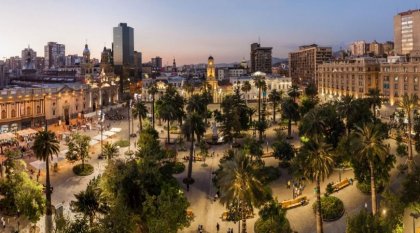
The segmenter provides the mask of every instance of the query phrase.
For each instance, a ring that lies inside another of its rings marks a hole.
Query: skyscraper
[[[259,43],[255,43],[251,44],[251,53],[250,57],[251,63],[251,72],[253,73],[257,71],[260,71],[268,74],[273,72],[272,71],[272,47],[261,47]]]
[[[420,9],[412,10],[400,13],[394,16],[394,33],[395,53],[403,55],[408,54],[414,50],[420,50]]]
[[[29,47],[22,50],[21,56],[23,65],[22,69],[36,69],[35,65],[35,61],[37,53],[32,49],[28,46]]]
[[[49,69],[53,68],[57,68],[65,66],[65,45],[56,43],[57,42],[48,42],[48,43],[45,47],[44,45],[45,63],[45,68]]]
[[[120,23],[118,26],[113,28],[113,57],[114,65],[125,66],[130,66],[134,65],[134,28],[128,27],[126,23]]]

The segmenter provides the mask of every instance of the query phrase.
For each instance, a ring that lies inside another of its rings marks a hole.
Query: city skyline
[[[10,2],[3,4],[4,12],[2,16],[6,19],[15,18],[12,24],[3,19],[0,25],[3,30],[0,40],[0,60],[12,56],[19,56],[22,50],[30,45],[40,56],[44,56],[43,48],[50,40],[66,45],[66,54],[82,54],[86,39],[93,58],[99,58],[104,46],[111,47],[112,41],[112,28],[121,23],[125,23],[134,28],[134,49],[143,53],[143,62],[148,62],[153,57],[159,56],[163,58],[163,65],[171,65],[174,57],[179,65],[204,63],[209,55],[214,55],[216,63],[241,61],[242,57],[249,61],[249,45],[260,40],[262,46],[273,47],[273,57],[285,58],[289,52],[296,50],[299,45],[315,43],[324,46],[332,46],[334,50],[348,47],[349,43],[356,40],[381,41],[393,40],[393,16],[399,12],[417,8],[415,1],[404,0],[396,4],[390,0],[384,1],[379,0],[340,2],[325,0],[313,2],[308,0],[296,2],[290,1],[265,1],[263,5],[255,1],[212,1],[197,3],[191,0],[181,1],[171,1],[145,1],[120,4],[110,1],[95,1],[85,2],[81,1],[63,2],[43,1],[29,7],[28,1]],[[26,16],[16,18],[16,12]],[[372,12],[373,6],[381,10]],[[308,14],[313,17],[301,17]]]

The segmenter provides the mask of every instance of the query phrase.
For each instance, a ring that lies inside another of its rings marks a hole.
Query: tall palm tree
[[[195,135],[199,136],[204,134],[205,130],[205,126],[202,118],[203,117],[198,114],[199,113],[193,112],[189,114],[187,119],[185,123],[188,126],[183,128],[188,129],[183,133],[188,134],[185,136],[189,136],[191,140],[190,149],[190,153],[188,166],[187,181],[187,191],[189,191],[189,184],[192,183],[192,167],[194,152],[194,135]]]
[[[155,83],[153,83],[150,87],[149,85],[148,92],[151,96],[152,94],[152,102],[151,106],[152,116],[152,126],[154,130],[155,128],[155,96],[158,91],[158,90]]]
[[[204,116],[206,109],[205,110],[205,105],[203,101],[202,96],[198,94],[195,94],[191,96],[191,97],[188,101],[186,109],[189,112],[195,112],[203,116]]]
[[[258,121],[261,121],[261,99],[262,91],[266,84],[264,78],[264,76],[255,76],[254,79],[254,83],[255,85],[258,89]]]
[[[194,88],[195,89],[192,83],[188,82],[186,82],[183,86],[183,88],[186,92],[188,95],[188,97],[191,97],[194,92]]]
[[[139,101],[136,101],[133,107],[132,112],[134,118],[138,117],[139,121],[140,133],[141,133],[143,128],[142,123],[142,119],[147,117],[147,115],[148,111],[146,106],[145,105],[142,101],[138,100]]]
[[[107,142],[103,147],[103,156],[105,156],[107,158],[108,162],[114,157],[118,156],[119,155],[119,151],[118,147],[114,144]]]
[[[371,189],[372,211],[374,216],[377,212],[377,199],[376,195],[375,170],[375,162],[379,158],[382,162],[386,159],[388,155],[388,151],[387,147],[383,144],[382,139],[382,133],[380,127],[376,124],[369,123],[364,125],[361,127],[356,127],[355,135],[356,137],[356,152],[360,160],[365,161],[369,163],[371,183]]]
[[[346,129],[347,135],[349,135],[351,126],[349,120],[351,115],[355,109],[354,102],[354,97],[351,95],[345,95],[338,104],[337,108],[339,115],[340,113],[341,118],[344,118],[345,120]]]
[[[301,151],[295,161],[295,163],[300,163],[298,165],[306,178],[316,183],[317,208],[316,211],[316,225],[317,233],[322,233],[323,231],[322,213],[321,208],[321,202],[320,183],[331,174],[334,165],[334,161],[332,155],[332,146],[324,142],[321,136],[315,136],[308,142],[304,144]]]
[[[52,220],[51,192],[50,174],[49,171],[50,157],[51,159],[53,155],[57,155],[60,149],[59,146],[59,142],[56,137],[55,133],[48,131],[41,131],[36,134],[34,143],[33,148],[36,158],[40,160],[45,161],[46,165],[46,207],[45,230],[46,233],[51,233],[53,225]]]
[[[175,110],[174,105],[173,107],[173,102],[166,98],[160,98],[156,103],[156,107],[158,114],[159,118],[160,118],[167,122],[167,144],[170,144],[170,122],[176,119]]]
[[[282,107],[283,117],[287,119],[288,119],[288,138],[291,138],[291,133],[292,121],[295,121],[299,119],[299,107],[292,98],[288,98],[284,101],[283,102]]]
[[[280,103],[282,98],[282,94],[283,94],[281,90],[279,91],[278,91],[275,89],[273,89],[271,93],[270,93],[268,97],[269,97],[269,101],[272,102],[273,106],[273,121],[276,122],[276,109],[279,104]]]
[[[372,112],[374,117],[376,117],[376,110],[379,106],[380,109],[382,102],[380,92],[381,91],[377,88],[370,88],[368,91],[368,95],[367,93],[369,103],[372,108]]]
[[[289,97],[291,97],[292,98],[294,102],[296,102],[296,98],[300,96],[299,87],[296,85],[294,84],[289,88],[288,93]]]
[[[402,100],[399,104],[399,105],[404,111],[407,116],[408,122],[408,130],[407,134],[408,140],[408,158],[407,162],[408,166],[408,171],[411,175],[414,169],[414,165],[412,143],[411,130],[412,132],[412,113],[414,109],[418,106],[418,96],[415,94],[410,96],[406,94],[405,93],[402,99]]]
[[[249,81],[245,81],[242,85],[241,87],[241,91],[243,91],[245,93],[246,97],[245,99],[247,100],[248,98],[247,94],[251,89],[252,88],[250,83]]]
[[[242,152],[235,154],[232,160],[227,160],[221,164],[221,170],[218,177],[218,185],[220,188],[220,202],[227,207],[238,204],[241,211],[242,227],[242,233],[246,233],[246,221],[248,212],[254,208],[252,207],[260,207],[267,199],[267,191],[257,175],[257,171],[260,169],[258,163],[252,160]]]

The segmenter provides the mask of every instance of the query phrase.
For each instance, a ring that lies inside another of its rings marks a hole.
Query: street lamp
[[[415,233],[416,228],[415,221],[416,219],[420,217],[420,213],[418,212],[414,213],[410,213],[410,215],[413,219],[413,233]]]

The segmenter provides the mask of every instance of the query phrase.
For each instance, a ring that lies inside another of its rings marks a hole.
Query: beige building
[[[291,77],[293,83],[298,84],[306,85],[311,82],[317,82],[317,70],[318,66],[324,62],[329,61],[332,57],[332,47],[320,47],[315,44],[311,44],[313,45],[300,46],[298,51],[289,53],[289,77]]]
[[[252,43],[251,46],[250,60],[251,64],[251,72],[253,73],[258,71],[263,72],[269,74],[271,74],[272,70],[272,47],[263,47],[258,43]]]
[[[87,84],[74,83],[68,84],[45,85],[41,88],[21,88],[5,89],[0,92],[0,131],[3,132],[15,131],[31,127],[35,128],[40,127],[44,124],[46,118],[48,123],[55,123],[60,121],[64,124],[68,124],[70,120],[82,115],[99,110],[101,102],[105,106],[115,103],[119,100],[118,93],[118,86],[112,81],[105,80],[100,87],[97,83]]]
[[[402,54],[404,55],[409,53],[414,50],[420,50],[420,9],[412,10],[400,13],[394,16],[394,34],[395,52],[398,54]]]
[[[325,98],[336,96],[337,97],[348,95],[352,95],[357,98],[364,97],[370,88],[375,88],[378,83],[378,78],[380,65],[377,58],[355,58],[350,60],[336,61],[321,64],[318,68],[318,86],[319,94]]]

